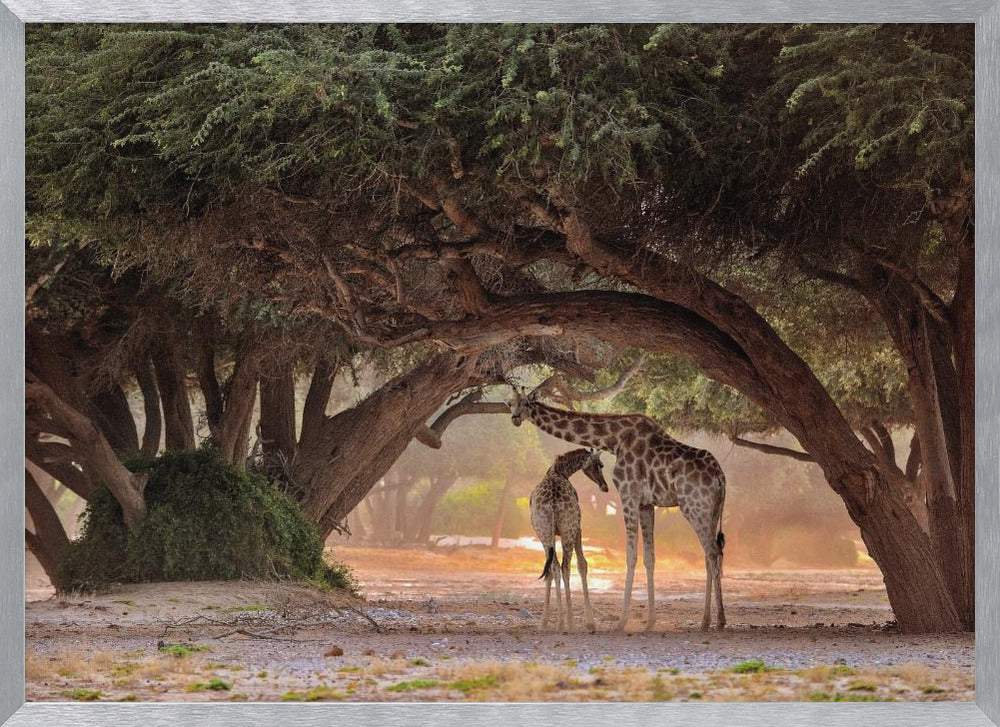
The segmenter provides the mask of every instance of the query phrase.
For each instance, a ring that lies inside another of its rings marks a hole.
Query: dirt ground
[[[640,565],[629,634],[610,633],[619,612],[623,576],[620,555],[607,551],[590,551],[590,585],[598,633],[582,632],[582,601],[575,567],[572,581],[577,630],[571,633],[539,632],[544,592],[540,553],[518,549],[494,551],[482,547],[412,550],[337,547],[332,556],[354,567],[364,598],[321,593],[293,584],[199,582],[116,586],[107,594],[62,597],[36,579],[27,583],[27,696],[28,700],[223,701],[391,701],[468,700],[509,701],[659,700],[704,701],[771,700],[862,701],[885,700],[972,700],[974,695],[974,637],[970,634],[911,636],[896,632],[879,572],[870,567],[851,570],[752,571],[727,569],[723,579],[728,625],[724,633],[699,631],[705,576],[660,559],[657,564],[657,630],[645,634],[645,578]]]

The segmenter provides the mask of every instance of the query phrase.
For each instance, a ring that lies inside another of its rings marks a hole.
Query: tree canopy
[[[32,439],[53,459],[52,436],[77,432],[76,461],[90,457],[141,517],[141,483],[114,466],[108,453],[142,446],[135,423],[103,427],[111,447],[84,445],[79,414],[120,411],[123,387],[139,387],[170,448],[195,445],[188,381],[197,380],[210,436],[232,463],[244,464],[257,389],[269,455],[279,458],[307,513],[326,532],[349,513],[415,437],[438,443],[449,418],[428,422],[452,396],[500,382],[530,365],[598,387],[614,380],[621,353],[643,349],[652,357],[619,400],[675,426],[739,434],[786,429],[819,466],[882,566],[898,617],[914,630],[972,623],[974,109],[971,25],[506,25],[276,25],[33,26],[27,34],[27,243],[28,393]],[[326,412],[333,376],[358,356],[380,363],[387,380],[366,398],[330,416]],[[913,469],[897,464],[889,429],[912,425],[922,453]],[[294,376],[304,370],[313,375],[297,430]],[[463,413],[487,410],[489,402],[467,400]]]

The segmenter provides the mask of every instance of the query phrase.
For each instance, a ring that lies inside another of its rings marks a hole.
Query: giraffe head
[[[537,399],[538,395],[537,390],[529,393],[522,387],[511,384],[512,395],[507,403],[511,413],[512,422],[515,426],[519,426],[528,415],[530,409]]]
[[[589,450],[589,454],[583,466],[582,470],[586,476],[598,485],[599,489],[603,492],[608,492],[608,485],[603,476],[603,464],[600,458],[600,450]]]
[[[600,459],[600,450],[585,448],[579,448],[562,454],[557,457],[553,466],[556,472],[565,477],[569,477],[577,472],[582,470],[587,477],[597,484],[601,491],[608,492],[608,486],[603,475],[603,464]]]

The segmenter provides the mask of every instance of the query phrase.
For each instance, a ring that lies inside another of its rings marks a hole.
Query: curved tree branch
[[[418,441],[433,449],[440,449],[442,445],[442,436],[449,425],[456,419],[462,416],[472,414],[509,414],[509,408],[505,403],[481,402],[482,389],[475,389],[464,397],[457,403],[449,407],[437,417],[433,423],[418,430],[415,436]]]
[[[622,372],[618,379],[610,386],[599,390],[586,392],[573,389],[558,375],[550,376],[535,389],[541,396],[550,398],[565,405],[575,402],[586,401],[596,401],[613,397],[625,390],[629,381],[642,370],[647,358],[644,352],[626,369]]]
[[[731,436],[730,438],[733,443],[739,446],[757,450],[769,454],[785,456],[799,461],[808,462],[815,462],[815,459],[807,453],[782,446],[750,441],[737,436]]]

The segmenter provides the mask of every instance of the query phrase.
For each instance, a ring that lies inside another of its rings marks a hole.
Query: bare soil
[[[482,547],[412,550],[338,547],[332,555],[354,567],[364,597],[318,592],[297,584],[201,582],[122,585],[98,595],[54,596],[46,586],[32,581],[27,590],[27,699],[32,700],[222,701],[333,700],[386,701],[461,700],[573,701],[592,700],[971,700],[974,696],[974,635],[905,636],[896,631],[877,569],[758,571],[726,569],[723,583],[728,623],[726,631],[699,631],[705,576],[663,559],[657,562],[657,630],[645,634],[645,578],[640,565],[629,633],[610,633],[620,611],[623,570],[620,555],[606,550],[589,552],[592,603],[597,615],[598,633],[582,632],[582,602],[575,567],[572,581],[577,631],[562,633],[538,631],[544,596],[540,553],[517,549],[494,551]]]

